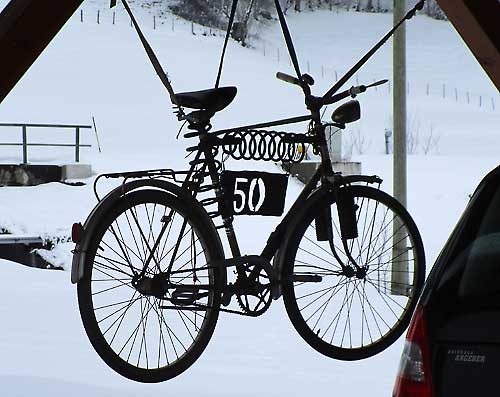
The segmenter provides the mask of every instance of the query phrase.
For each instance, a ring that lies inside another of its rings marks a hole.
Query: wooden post
[[[100,24],[100,10],[97,10],[97,24]]]
[[[75,140],[75,162],[79,162],[80,160],[80,155],[79,151],[80,147],[80,129],[77,125],[76,129]]]
[[[115,25],[115,13],[113,10],[112,20],[112,24]]]
[[[406,127],[407,120],[406,89],[406,25],[405,23],[394,33],[393,44],[393,79],[394,83],[393,96],[393,152],[394,196],[406,208],[407,188],[407,167],[406,138],[407,134]],[[391,294],[405,296],[408,292],[405,287],[409,280],[406,245],[406,230],[402,230],[402,224],[400,219],[395,219],[393,223],[392,254],[393,259],[391,277]],[[393,19],[394,25],[405,16],[405,6],[406,2],[399,0],[393,0]]]
[[[156,30],[156,19],[154,15],[153,18],[153,29]]]
[[[27,152],[27,129],[26,125],[23,125],[22,128],[22,136],[23,154],[23,164],[27,164],[28,163]]]
[[[82,24],[84,20],[83,10],[82,8],[80,11],[80,18]]]

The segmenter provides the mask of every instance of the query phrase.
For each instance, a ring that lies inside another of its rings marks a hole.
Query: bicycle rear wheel
[[[179,199],[170,194],[157,190],[140,190],[125,195],[108,211],[97,226],[87,251],[83,278],[78,284],[78,300],[81,317],[89,339],[99,356],[113,369],[127,378],[142,382],[159,382],[175,377],[192,365],[206,347],[214,331],[219,312],[222,280],[220,270],[206,266],[212,260],[222,258],[223,253],[207,221],[194,215],[194,211]],[[173,262],[168,289],[162,299],[137,287],[136,280],[157,239],[161,239],[145,274],[151,281],[156,274],[166,272],[169,264]],[[167,224],[164,234],[160,235],[163,224]],[[190,300],[182,302],[182,298]]]
[[[343,269],[333,254],[332,245],[343,265],[349,263],[340,235],[337,206],[331,195],[326,195],[309,208],[290,233],[285,255],[282,274],[284,303],[289,317],[296,330],[307,343],[319,352],[330,357],[343,360],[357,360],[372,356],[388,347],[403,333],[409,322],[422,288],[425,276],[425,262],[423,246],[417,227],[404,207],[396,200],[382,191],[366,186],[349,186],[355,202],[358,237],[347,241],[348,249],[360,268],[365,270],[349,271]],[[316,230],[321,227],[325,229],[325,219],[329,219],[331,241],[317,241],[326,239],[318,236],[326,233]]]

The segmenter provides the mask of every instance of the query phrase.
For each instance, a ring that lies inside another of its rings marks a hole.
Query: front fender
[[[71,283],[76,284],[83,277],[86,254],[93,232],[104,215],[117,201],[130,192],[143,188],[156,188],[181,199],[195,216],[202,218],[211,229],[211,233],[215,234],[218,247],[221,257],[216,259],[224,259],[224,252],[220,237],[211,218],[203,207],[189,192],[177,185],[167,181],[158,179],[142,179],[132,181],[121,185],[117,187],[110,192],[96,205],[87,218],[83,226],[83,234],[80,240],[76,245],[73,253],[71,275]],[[227,278],[226,271],[223,271],[224,282]]]

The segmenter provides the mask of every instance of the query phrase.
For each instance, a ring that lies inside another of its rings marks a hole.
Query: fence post
[[[27,156],[27,129],[26,125],[23,125],[22,128],[23,154],[23,164],[27,164],[28,163]]]
[[[156,19],[154,15],[153,18],[153,29],[156,30]]]
[[[75,142],[75,162],[79,162],[80,160],[79,150],[80,146],[80,129],[77,125],[76,129]]]
[[[81,9],[80,12],[80,18],[82,24],[84,21],[83,9]]]
[[[112,24],[115,25],[115,12],[113,12],[112,19]]]
[[[100,24],[100,10],[98,10],[97,13],[97,24]]]

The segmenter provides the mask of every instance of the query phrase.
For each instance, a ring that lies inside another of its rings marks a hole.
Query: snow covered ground
[[[340,395],[390,395],[401,349],[401,341],[372,359],[347,363],[324,358],[308,347],[292,329],[280,300],[262,318],[250,319],[221,315],[214,337],[199,361],[182,376],[160,385],[138,385],[114,373],[97,357],[86,337],[78,313],[75,287],[69,283],[69,273],[31,269],[1,260],[0,273],[2,279],[0,343],[0,387],[4,396],[50,396],[57,395],[92,396],[172,395],[247,396],[263,393],[273,396],[325,393]],[[90,16],[106,4],[95,1],[85,6],[85,24],[75,15],[0,107],[1,122],[90,123],[95,115],[103,153],[98,152],[93,131],[87,134],[84,141],[94,146],[82,152],[82,162],[90,163],[96,172],[169,167],[185,168],[184,149],[193,142],[175,138],[179,126],[170,110],[170,103],[123,12],[117,9],[117,25],[111,25],[110,12],[102,10],[100,26]],[[430,267],[481,177],[498,164],[500,96],[449,23],[418,17],[408,25],[409,102],[410,126],[423,143],[430,133],[440,139],[427,156],[420,145],[409,158],[408,206],[422,234]],[[230,42],[222,84],[237,85],[239,92],[233,104],[214,119],[216,129],[304,113],[303,100],[298,89],[274,79],[275,71],[290,71],[281,42],[281,33],[274,22],[248,50]],[[390,27],[392,16],[323,11],[290,16],[290,24],[303,64],[317,80],[317,94],[333,84],[333,72],[342,73]],[[12,232],[48,236],[65,236],[74,221],[83,221],[95,203],[90,178],[82,188],[49,183],[35,188],[4,188],[0,190],[0,226]],[[191,25],[175,19],[174,32],[169,18],[153,32],[150,13],[142,12],[140,18],[178,92],[212,87],[222,42],[220,36],[203,36],[204,28],[195,26],[196,36],[191,35]],[[384,129],[391,126],[391,97],[386,86],[360,97],[364,118],[345,133],[365,139],[361,154],[353,148],[353,158],[362,162],[364,173],[382,175],[385,189],[391,191],[392,178],[391,157],[384,155]],[[240,218],[237,223],[245,253],[253,253],[263,246],[263,229],[270,230],[277,219],[256,220]],[[385,47],[358,75],[359,83],[391,76],[390,44]],[[30,161],[37,163],[72,162],[72,150],[29,149]],[[71,244],[61,244],[55,251],[55,262],[69,268]],[[20,149],[0,148],[0,162],[20,162]],[[64,139],[58,131],[33,134],[33,140]],[[19,140],[19,130],[2,130],[2,141]],[[274,165],[247,163],[245,168],[274,169]],[[292,182],[288,194],[289,202],[300,187]],[[442,99],[442,84],[447,86],[448,96]],[[467,105],[464,93],[475,99]],[[462,95],[456,103],[454,88]],[[429,97],[426,92],[427,83],[432,88]],[[281,48],[279,64],[276,49]]]

